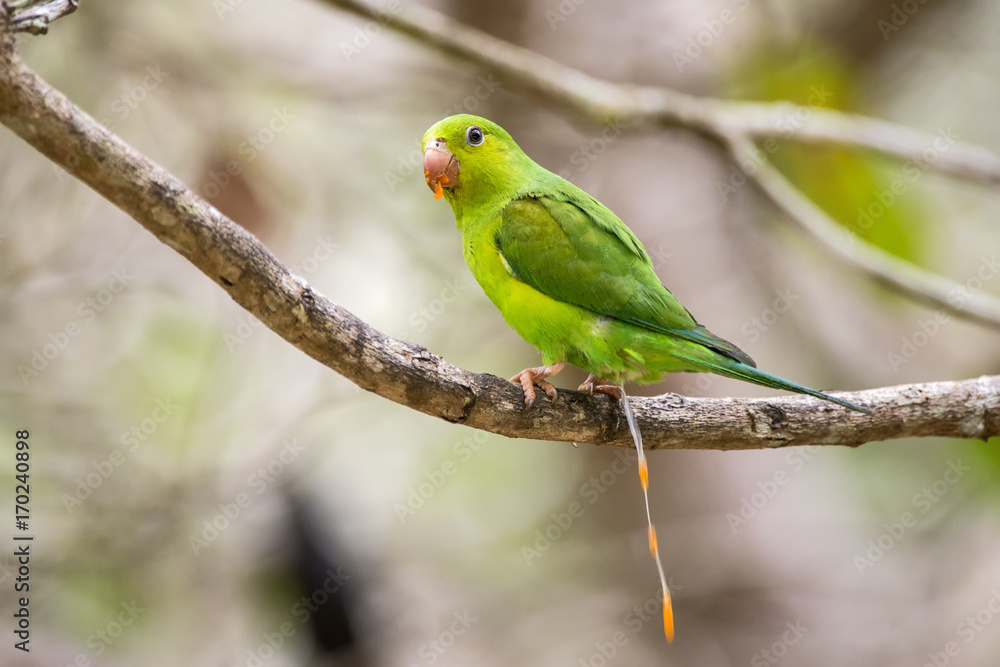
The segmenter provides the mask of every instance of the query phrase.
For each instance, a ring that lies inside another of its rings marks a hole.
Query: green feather
[[[423,146],[438,140],[459,163],[458,182],[448,184],[443,194],[452,207],[462,233],[465,258],[478,282],[514,329],[541,352],[545,365],[566,360],[613,382],[655,382],[671,371],[710,372],[770,387],[819,397],[856,411],[868,413],[864,408],[757,370],[752,359],[733,344],[711,333],[661,284],[641,243],[616,215],[584,191],[531,161],[503,129],[480,116],[458,115],[437,123],[424,135]],[[469,127],[480,127],[485,137],[479,146],[465,141]]]

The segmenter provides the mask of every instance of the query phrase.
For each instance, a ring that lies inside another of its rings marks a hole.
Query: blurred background
[[[0,133],[0,426],[3,517],[13,516],[14,430],[29,429],[32,455],[32,652],[12,650],[14,558],[0,555],[2,663],[6,665],[764,665],[982,665],[1000,653],[1000,457],[993,443],[927,439],[775,452],[656,452],[650,457],[653,513],[674,595],[678,640],[666,647],[633,453],[581,445],[511,440],[434,420],[362,391],[263,328],[206,277],[112,206],[3,129]],[[521,95],[498,77],[317,1],[231,0],[157,2],[87,2],[41,37],[19,39],[25,60],[73,101],[251,231],[312,286],[383,332],[423,345],[461,367],[508,377],[539,359],[509,328],[469,275],[449,206],[432,198],[420,173],[419,137],[434,121],[461,110],[485,115],[507,128],[529,155],[587,190],[621,216],[644,242],[664,283],[713,331],[743,347],[764,369],[817,388],[852,389],[1000,373],[998,334],[914,304],[860,276],[781,223],[748,187],[728,187],[734,168],[715,148],[689,133],[594,125]],[[644,0],[626,3],[437,2],[432,6],[466,23],[599,77],[735,99],[781,99],[860,112],[999,150],[1000,4],[984,0],[939,3]],[[986,188],[938,176],[931,170],[781,138],[772,162],[856,236],[978,291],[999,294],[1000,198]],[[768,390],[711,376],[678,375],[634,393],[758,397]],[[557,385],[575,388],[583,372],[563,372]]]

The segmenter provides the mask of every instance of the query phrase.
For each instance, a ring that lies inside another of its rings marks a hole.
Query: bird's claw
[[[591,373],[588,377],[578,388],[579,391],[591,394],[605,394],[613,397],[620,401],[622,398],[622,390],[620,386],[609,384],[604,380]]]
[[[616,400],[621,401],[623,397],[622,387],[617,385],[603,384],[594,387],[594,394],[605,394],[614,397]]]
[[[565,364],[561,362],[553,365],[526,369],[511,378],[510,381],[516,384],[520,384],[524,393],[524,400],[526,407],[530,409],[535,404],[536,398],[535,386],[540,387],[549,397],[553,403],[558,399],[558,392],[554,385],[544,379],[559,372]]]

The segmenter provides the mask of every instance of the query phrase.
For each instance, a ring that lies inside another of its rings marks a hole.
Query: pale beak
[[[428,185],[434,193],[435,199],[440,199],[443,195],[443,187],[451,188],[458,184],[460,172],[460,166],[458,161],[447,149],[445,141],[439,138],[428,143],[424,151],[424,163],[425,179]]]

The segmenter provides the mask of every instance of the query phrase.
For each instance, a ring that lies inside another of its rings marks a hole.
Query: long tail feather
[[[671,598],[659,552],[655,529],[652,521],[648,489],[648,466],[637,421],[623,386],[620,388],[620,400],[624,410],[629,428],[637,451],[640,479],[645,501],[650,552],[655,561],[660,581],[663,607],[664,632],[668,643],[672,643],[674,638],[674,625]]]
[[[832,402],[845,408],[869,415],[873,414],[870,409],[784,379],[740,362],[722,357],[707,359],[701,356],[678,355],[688,361],[703,367],[708,371],[724,376],[749,382],[763,386],[812,396]]]

